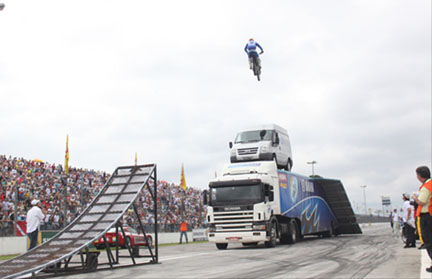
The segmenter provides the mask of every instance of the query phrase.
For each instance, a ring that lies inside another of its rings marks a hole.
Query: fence
[[[14,230],[14,226],[13,221],[0,221],[0,237],[15,236]],[[180,224],[158,224],[158,232],[180,232]],[[45,223],[41,224],[40,231],[60,230],[64,227],[62,223],[48,222],[50,223]],[[153,224],[143,223],[144,228],[147,233],[154,233],[154,228]],[[207,227],[203,224],[198,224],[194,226],[188,226],[188,230],[190,231],[194,229]],[[130,226],[134,228],[138,231],[139,229],[136,223]]]

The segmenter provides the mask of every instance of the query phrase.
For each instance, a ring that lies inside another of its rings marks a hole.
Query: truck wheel
[[[273,221],[270,230],[270,240],[265,242],[266,247],[271,248],[275,247],[276,246],[277,234],[277,225],[275,221]]]
[[[272,161],[274,161],[278,169],[282,169],[281,168],[278,163],[276,154],[273,154],[272,157]]]
[[[291,171],[292,167],[292,164],[289,158],[287,164],[286,169],[287,171]]]
[[[220,250],[224,250],[227,249],[228,243],[216,243],[216,247]]]
[[[287,243],[292,244],[296,243],[298,240],[298,231],[297,224],[295,220],[291,220],[289,224],[289,232],[287,236]]]
[[[331,223],[330,230],[325,232],[323,234],[322,233],[323,237],[329,238],[335,235],[335,231],[334,228],[333,223]]]

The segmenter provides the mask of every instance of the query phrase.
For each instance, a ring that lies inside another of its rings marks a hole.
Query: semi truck
[[[254,245],[264,241],[266,247],[274,247],[278,242],[291,244],[295,243],[307,235],[315,235],[325,237],[341,234],[351,234],[362,233],[342,184],[340,180],[323,178],[318,176],[310,177],[279,169],[274,161],[255,161],[240,163],[231,163],[224,168],[221,174],[209,183],[209,196],[206,219],[209,225],[208,237],[210,242],[215,242],[217,249],[226,249],[229,243],[241,243],[245,246]]]

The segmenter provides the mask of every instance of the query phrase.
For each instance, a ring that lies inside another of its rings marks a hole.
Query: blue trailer
[[[290,172],[277,169],[275,162],[263,161],[261,162],[254,162],[231,164],[224,169],[221,176],[214,179],[209,185],[209,192],[210,196],[207,217],[209,225],[209,241],[214,242],[219,249],[226,249],[229,243],[241,243],[246,246],[264,242],[267,247],[274,247],[278,241],[282,243],[294,243],[307,235],[314,235],[329,237],[340,234],[362,233],[342,184],[339,180],[316,177],[308,177]]]

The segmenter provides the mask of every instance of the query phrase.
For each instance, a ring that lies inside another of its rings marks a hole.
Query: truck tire
[[[281,167],[278,163],[276,154],[273,154],[272,157],[272,161],[274,161],[277,167],[277,169],[282,169],[285,167]]]
[[[220,250],[224,250],[227,249],[228,243],[216,243],[216,247]]]
[[[297,237],[299,236],[298,232],[298,228],[297,223],[295,220],[291,220],[289,224],[289,231],[286,240],[287,243],[292,244],[296,243],[297,242],[299,238]]]
[[[326,238],[329,238],[335,235],[336,235],[334,228],[333,223],[331,223],[330,230],[323,233],[322,236]]]
[[[290,159],[288,159],[286,169],[287,171],[291,171],[292,167],[292,164]]]
[[[271,223],[270,234],[270,240],[265,242],[265,246],[269,248],[272,248],[276,246],[277,236],[277,225],[276,221],[274,221]]]

